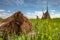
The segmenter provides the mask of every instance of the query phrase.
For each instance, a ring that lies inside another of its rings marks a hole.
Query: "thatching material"
[[[33,26],[28,20],[19,10],[18,12],[14,13],[13,15],[2,21],[2,25],[0,26],[0,34],[1,32],[3,33],[3,32],[6,32],[7,34],[11,35],[15,33],[18,34],[22,32],[22,33],[29,33],[30,32]],[[3,30],[2,30],[3,29]],[[2,30],[2,31],[1,30]]]
[[[50,19],[50,15],[48,11],[48,10],[44,13],[43,14],[42,19]]]

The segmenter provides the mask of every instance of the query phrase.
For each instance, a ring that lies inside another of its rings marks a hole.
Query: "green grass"
[[[58,18],[54,19],[38,19],[40,20],[35,19],[31,19],[29,20],[33,23],[34,27],[32,31],[35,31],[40,32],[34,35],[27,36],[27,34],[20,34],[20,36],[14,35],[13,36],[8,38],[10,40],[60,40],[60,19]],[[4,39],[2,38],[0,39],[0,40]]]
[[[0,18],[0,22],[4,19]]]
[[[36,26],[38,30],[41,35],[39,36],[41,36],[41,40],[60,40],[60,19],[45,19],[47,20],[43,19],[45,20],[40,19],[42,20],[31,19],[31,20],[35,26]],[[36,24],[37,23],[39,24]]]

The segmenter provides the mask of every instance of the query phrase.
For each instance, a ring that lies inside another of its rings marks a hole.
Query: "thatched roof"
[[[0,33],[2,28],[3,29],[2,32],[4,31],[8,33],[6,34],[10,34],[11,35],[15,33],[18,34],[22,32],[23,33],[29,33],[31,30],[33,26],[25,16],[19,11],[13,14],[13,15],[2,21],[1,25],[0,26]]]
[[[44,13],[43,14],[42,19],[50,19],[50,15],[48,11],[48,10]]]

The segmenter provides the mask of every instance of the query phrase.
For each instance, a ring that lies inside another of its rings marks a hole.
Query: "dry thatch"
[[[44,13],[43,14],[42,19],[50,19],[50,16],[48,10]]]
[[[13,14],[13,15],[2,21],[2,25],[0,25],[0,35],[4,32],[5,32],[10,35],[14,34],[14,33],[18,34],[22,32],[23,33],[29,33],[31,30],[33,26],[23,14],[19,11]]]

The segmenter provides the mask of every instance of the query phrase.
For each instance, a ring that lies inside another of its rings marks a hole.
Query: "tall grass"
[[[35,33],[34,35],[29,35],[29,36],[26,34],[20,34],[20,36],[14,35],[12,37],[8,36],[8,40],[60,40],[60,19],[49,19],[51,20],[47,19],[45,20],[41,19],[39,20],[35,19],[31,19],[29,20],[33,23],[34,27],[32,31],[36,32]],[[0,40],[3,40],[3,38],[0,38]]]

